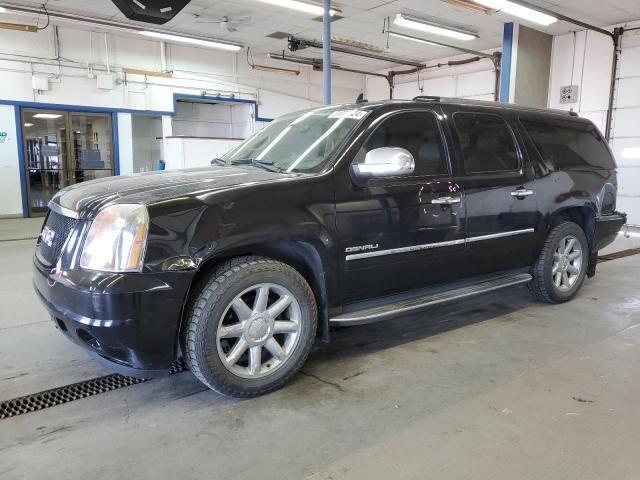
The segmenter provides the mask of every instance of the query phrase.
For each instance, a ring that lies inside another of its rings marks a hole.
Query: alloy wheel
[[[301,309],[293,294],[285,287],[272,283],[261,283],[248,288],[234,298],[224,311],[217,330],[217,352],[224,366],[232,373],[243,378],[259,378],[269,375],[282,366],[292,355],[300,337]]]
[[[579,279],[583,265],[583,253],[581,244],[577,237],[573,235],[566,235],[559,243],[554,253],[552,269],[552,276],[553,282],[556,288],[562,291],[566,291],[571,289]]]

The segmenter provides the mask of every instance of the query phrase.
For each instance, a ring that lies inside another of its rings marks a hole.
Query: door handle
[[[457,204],[461,202],[461,197],[452,197],[448,196],[446,197],[440,197],[432,199],[431,202],[432,204],[441,205],[448,205]]]
[[[511,192],[511,196],[519,198],[520,197],[525,197],[530,196],[536,194],[533,190],[521,188]]]

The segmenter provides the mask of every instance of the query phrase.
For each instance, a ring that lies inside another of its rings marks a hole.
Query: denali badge
[[[45,226],[42,231],[41,236],[42,242],[44,242],[47,246],[52,247],[53,240],[55,236],[55,232],[49,228]]]
[[[345,250],[346,253],[350,253],[363,251],[374,250],[378,249],[379,245],[377,244],[370,244],[366,245],[350,247],[347,247]]]

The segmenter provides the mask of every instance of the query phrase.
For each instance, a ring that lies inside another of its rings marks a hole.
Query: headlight
[[[130,272],[141,271],[145,249],[148,226],[148,214],[145,206],[132,204],[119,204],[105,207],[93,220],[85,242],[80,262],[80,266],[85,269],[112,272]]]

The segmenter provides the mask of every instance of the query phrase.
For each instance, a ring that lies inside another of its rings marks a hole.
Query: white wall
[[[554,37],[550,90],[549,107],[568,110],[572,108],[583,117],[591,119],[604,133],[609,99],[609,91],[613,50],[611,39],[596,32],[583,32]],[[629,224],[640,225],[640,158],[627,158],[623,153],[628,148],[640,148],[640,31],[631,31],[624,34],[622,39],[611,136],[611,144],[619,169],[619,187],[618,210],[629,213]],[[560,104],[560,86],[580,85],[579,103],[571,104]],[[640,22],[627,24],[627,27],[640,26]]]
[[[397,76],[395,80],[394,99],[410,99],[419,95],[428,95],[454,97],[484,100],[494,100],[495,83],[495,75],[492,62],[487,59],[465,65],[453,66],[445,66],[426,70],[417,75]],[[367,77],[366,84],[366,99],[371,100],[381,100],[389,98],[389,86],[385,79],[378,77]],[[464,54],[425,62],[429,65],[445,64],[451,60],[455,61],[469,58],[472,56]],[[501,47],[487,52],[501,51]],[[379,72],[386,74],[387,70]]]
[[[118,132],[119,142],[119,154],[120,174],[126,175],[134,172],[133,148],[132,115],[129,113],[117,113],[117,118],[119,133]]]
[[[15,110],[13,106],[0,105],[0,132],[7,132],[6,142],[0,141],[0,217],[9,216],[22,216],[22,208],[20,174],[18,166],[19,159],[18,154],[18,149],[22,147],[17,140],[15,121]]]
[[[254,122],[252,120],[253,108],[251,104],[235,103],[222,103],[216,104],[185,101],[178,101],[178,115],[173,118],[173,136],[180,136],[246,138],[252,134]]]
[[[219,94],[260,100],[262,117],[272,117],[320,103],[322,98],[322,74],[304,66],[299,76],[253,71],[246,63],[243,52],[235,54],[200,48],[167,44],[166,60],[161,59],[159,42],[128,35],[108,34],[110,68],[118,83],[114,90],[98,90],[95,79],[88,78],[89,66],[95,74],[106,70],[106,50],[104,44],[104,35],[83,30],[59,27],[59,55],[67,60],[56,61],[53,30],[49,28],[36,34],[0,30],[0,79],[4,88],[0,95],[3,100],[18,100],[118,108],[169,111],[173,109],[173,92],[198,95],[205,91],[210,95]],[[336,102],[353,101],[362,90],[363,80],[361,75],[334,71],[332,94]],[[120,68],[127,67],[160,71],[163,63],[174,72],[174,78],[169,79],[128,75],[126,84]],[[50,77],[51,90],[47,92],[34,92],[31,88],[31,73],[39,73]],[[16,55],[28,55],[29,59]]]
[[[247,65],[244,52],[234,54],[207,49],[167,44],[165,58],[161,58],[161,46],[159,42],[128,34],[107,34],[109,68],[116,82],[114,90],[101,90],[97,88],[97,79],[88,77],[107,72],[107,51],[104,34],[89,31],[81,28],[58,27],[58,44],[52,27],[34,34],[0,29],[0,100],[6,100],[140,110],[173,111],[173,93],[198,95],[202,93],[258,100],[260,117],[272,118],[293,111],[320,105],[322,100],[322,74],[307,67],[301,67],[301,74],[296,76],[254,71]],[[2,185],[11,183],[11,188],[0,188],[0,215],[19,213],[15,206],[21,204],[19,181],[8,180],[19,176],[17,157],[2,156]],[[364,81],[362,75],[333,71],[332,97],[335,102],[354,101],[363,89]],[[121,112],[118,116],[118,127],[120,140],[121,174],[133,172],[133,144],[131,118]],[[123,76],[122,67],[161,71],[164,65],[175,73],[171,79],[133,75]],[[33,91],[31,81],[32,73],[49,77],[50,91]],[[245,134],[249,126],[245,122],[236,122],[232,134]],[[13,131],[15,127],[12,114],[3,119],[8,125],[3,129]],[[163,132],[170,130],[163,122]],[[265,58],[261,63],[269,63]]]
[[[158,162],[162,157],[161,149],[162,141],[157,139],[162,136],[162,122],[160,117],[156,117],[137,115],[132,115],[133,155],[133,173],[145,171],[152,171],[157,169]]]

